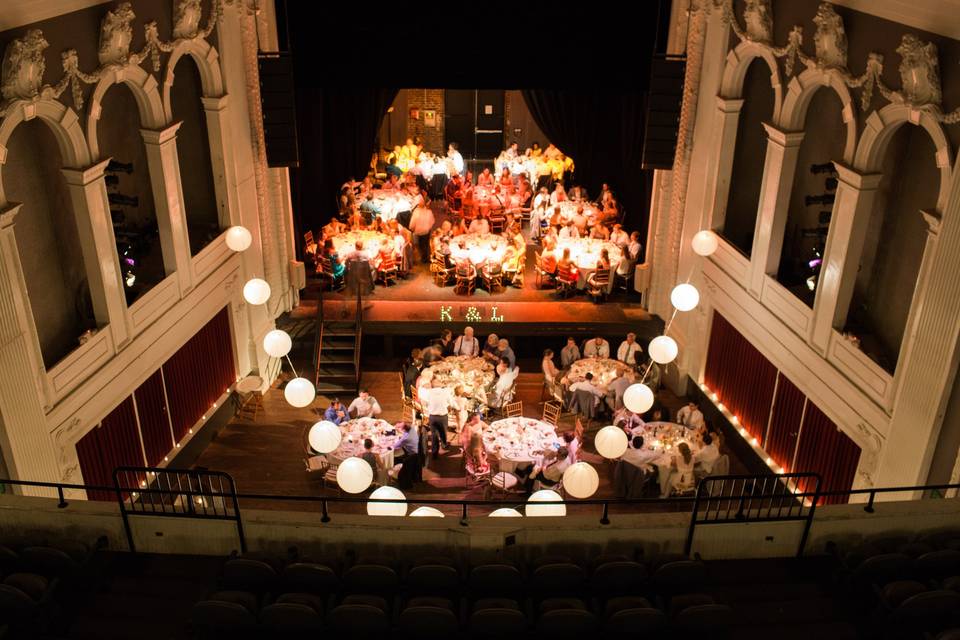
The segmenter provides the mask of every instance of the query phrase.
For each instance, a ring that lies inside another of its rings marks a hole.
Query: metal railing
[[[610,498],[537,502],[538,506],[563,505],[570,507],[597,507],[600,512],[599,525],[611,524],[610,508],[649,505],[673,507],[690,506],[691,519],[688,535],[688,549],[697,525],[728,523],[753,523],[800,520],[798,511],[776,516],[771,516],[769,501],[777,499],[781,510],[788,499],[806,507],[803,518],[808,521],[797,554],[802,555],[816,503],[832,497],[868,496],[862,510],[867,513],[875,513],[875,499],[877,495],[896,493],[913,494],[920,492],[958,492],[960,484],[951,484],[890,487],[836,491],[800,491],[782,481],[788,477],[769,474],[758,476],[729,476],[711,477],[709,482],[700,482],[697,495],[633,499]],[[187,508],[179,513],[165,512],[162,508],[138,509],[136,515],[179,517],[236,521],[241,549],[246,549],[246,544],[239,505],[240,500],[320,504],[320,523],[331,523],[330,505],[368,504],[372,502],[443,507],[455,506],[460,513],[459,526],[469,527],[470,508],[488,510],[504,507],[517,507],[519,500],[422,499],[418,498],[386,499],[346,496],[316,496],[238,493],[229,473],[203,472],[211,476],[229,479],[229,485],[221,490],[210,490],[199,487],[157,487],[155,482],[130,488],[130,482],[117,482],[112,486],[107,486],[1,479],[0,484],[22,487],[46,488],[57,491],[59,509],[69,507],[64,491],[79,490],[114,494],[122,509],[128,493],[137,492],[138,504],[145,504],[144,496],[156,496],[151,498],[157,506],[167,497],[167,504],[179,497],[188,499],[221,500],[220,513]],[[740,481],[744,490],[709,497],[704,493],[713,485]],[[136,476],[161,471],[168,474],[197,474],[192,470],[130,468],[116,470]],[[756,485],[763,482],[778,484],[789,489],[775,494],[771,491],[756,491]],[[124,523],[131,552],[135,550],[129,521],[124,517]],[[725,509],[725,516],[708,521],[696,514],[718,514]],[[762,493],[766,503],[750,504],[744,502],[752,497],[757,501]],[[727,517],[727,503],[733,506],[734,516]],[[700,509],[698,503],[706,504],[710,501],[706,508]],[[817,474],[789,474],[809,477]],[[767,517],[756,514],[767,510]]]
[[[353,358],[355,375],[355,393],[359,393],[361,375],[360,362],[362,333],[363,315],[363,310],[361,289],[358,285],[357,292],[355,319],[355,331],[354,354]]]

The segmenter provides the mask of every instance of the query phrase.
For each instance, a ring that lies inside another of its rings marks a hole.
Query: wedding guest
[[[620,344],[617,353],[617,360],[632,366],[635,366],[641,363],[640,357],[643,352],[642,348],[636,340],[636,334],[631,332],[627,334],[626,339]]]
[[[554,352],[550,349],[546,349],[543,354],[542,365],[542,370],[545,382],[549,385],[554,384],[558,377],[560,372],[557,368],[553,360]]]
[[[594,377],[592,372],[586,372],[585,379],[574,383],[569,388],[570,393],[572,394],[578,391],[587,391],[594,395],[596,406],[605,393],[593,383]]]
[[[503,359],[505,358],[508,362],[511,370],[516,368],[516,356],[507,339],[501,338],[498,342],[498,350],[497,354],[499,358]]]
[[[696,402],[690,400],[686,405],[679,410],[676,417],[678,423],[690,428],[697,429],[704,427],[704,417]]]
[[[566,346],[561,351],[560,357],[561,359],[561,368],[566,369],[570,367],[575,361],[579,360],[581,356],[579,348],[574,338],[572,337],[568,337]]]
[[[496,334],[492,333],[488,336],[487,340],[482,349],[482,353],[484,358],[494,363],[499,362],[499,338]]]
[[[687,443],[681,442],[677,447],[677,455],[673,456],[670,473],[664,487],[661,487],[661,497],[666,498],[675,491],[681,489],[685,489],[693,486],[694,478],[694,461],[692,453]]]
[[[361,389],[357,398],[352,401],[347,410],[348,414],[356,418],[367,417],[377,418],[383,412],[376,398],[370,395],[367,389]]]
[[[457,338],[453,346],[452,355],[461,356],[471,356],[475,357],[479,355],[480,348],[479,345],[479,340],[474,337],[474,329],[470,326],[466,326],[463,334]]]
[[[700,471],[704,477],[708,475],[712,472],[713,467],[720,455],[719,448],[709,433],[702,436],[703,447],[694,455],[695,464],[699,466]]]
[[[324,411],[324,419],[337,425],[349,419],[349,415],[338,398],[333,398],[330,403],[329,407]]]
[[[586,343],[583,350],[583,358],[589,358],[593,357],[602,358],[610,358],[610,349],[609,344],[602,336],[597,336]]]

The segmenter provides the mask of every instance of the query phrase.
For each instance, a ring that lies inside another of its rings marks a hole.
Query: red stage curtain
[[[224,308],[162,366],[174,436],[177,441],[181,440],[191,427],[212,409],[213,403],[235,382],[236,372],[227,309]]]
[[[107,416],[103,420],[100,426],[90,431],[77,444],[78,457],[85,484],[101,486],[113,486],[113,470],[120,466],[143,466],[144,460],[132,400],[129,396]],[[115,494],[107,491],[89,491],[88,498],[96,500],[116,500]]]
[[[762,442],[769,418],[777,372],[776,368],[728,322],[720,314],[715,312],[712,327],[704,378],[707,386],[739,421],[749,434]]]
[[[804,394],[788,379],[780,374],[769,431],[763,448],[771,458],[786,471],[791,470],[805,400]]]
[[[806,471],[820,473],[822,480],[821,491],[843,491],[851,488],[860,457],[860,448],[848,437],[818,408],[812,402],[808,404],[801,431],[796,464],[796,471]],[[820,500],[820,504],[847,503],[847,496],[832,496]]]
[[[157,466],[174,447],[171,434],[164,392],[162,377],[159,368],[134,393],[144,447],[148,466]]]

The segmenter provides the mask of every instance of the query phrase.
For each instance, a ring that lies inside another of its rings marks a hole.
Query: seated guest
[[[606,248],[602,248],[600,254],[596,267],[596,271],[603,270],[610,270],[610,262],[608,250]]]
[[[513,181],[509,168],[504,167],[502,171],[499,179],[499,183],[502,188],[507,192],[511,192],[514,188]]]
[[[526,242],[523,237],[519,223],[514,223],[509,232],[509,236],[513,247],[519,252],[525,252]]]
[[[689,428],[696,429],[701,429],[704,425],[704,417],[696,402],[690,400],[686,405],[679,410],[676,416],[677,422]]]
[[[444,195],[448,205],[459,204],[459,201],[462,197],[463,180],[457,173],[447,183],[444,189]],[[455,206],[455,208],[459,208],[459,206]]]
[[[602,183],[600,193],[597,202],[602,203],[608,198],[612,195],[608,183]]]
[[[494,186],[494,179],[491,173],[489,168],[484,168],[480,175],[478,176],[477,181],[477,186]]]
[[[712,436],[709,433],[702,436],[703,446],[694,456],[695,464],[699,467],[700,475],[705,476],[710,475],[714,465],[720,454],[717,444],[713,440]]]
[[[541,255],[541,267],[544,272],[548,274],[555,274],[556,272],[558,263],[554,251],[545,249]]]
[[[464,188],[469,187],[472,189],[475,183],[474,175],[471,171],[467,171],[463,179]]]
[[[543,354],[542,365],[542,371],[544,375],[544,379],[547,384],[551,385],[555,383],[560,373],[553,360],[554,352],[550,349],[546,349]]]
[[[463,427],[460,436],[460,442],[463,452],[467,471],[475,475],[486,473],[490,468],[482,439],[483,431],[487,426],[483,420],[480,413],[474,413]]]
[[[363,442],[363,452],[360,457],[369,464],[374,472],[375,477],[378,470],[382,465],[381,458],[373,453],[373,448],[374,444],[372,439],[366,437]]]
[[[489,401],[490,406],[497,408],[502,406],[513,399],[514,385],[520,372],[519,368],[510,365],[510,360],[506,357],[502,357],[496,368],[498,376],[492,387],[492,396]]]
[[[594,224],[591,228],[589,235],[590,238],[608,241],[610,233],[604,225],[597,223],[599,224]]]
[[[548,450],[545,453],[543,465],[535,466],[525,482],[526,491],[529,492],[533,491],[535,481],[539,482],[541,486],[548,488],[554,486],[561,481],[563,474],[570,465],[569,452],[566,447],[561,446],[556,452]]]
[[[576,239],[580,238],[580,233],[573,220],[571,218],[560,231],[558,235],[560,239]]]
[[[566,431],[561,435],[564,442],[564,446],[568,451],[568,457],[571,464],[577,463],[581,444],[573,431]]]
[[[561,202],[564,202],[568,199],[564,188],[562,183],[558,183],[550,197],[550,201],[552,205],[556,205]]]
[[[509,364],[511,370],[516,367],[516,357],[512,348],[511,348],[507,339],[501,338],[498,342],[498,349],[497,354],[500,359],[506,358]]]
[[[625,408],[621,408],[615,415],[613,421],[615,425],[624,429],[628,436],[632,435],[634,429],[643,427],[645,423],[642,417],[632,412]]]
[[[565,247],[561,257],[557,264],[558,272],[562,270],[574,273],[577,271],[576,266],[571,259],[570,247]]]
[[[459,356],[478,356],[480,351],[479,340],[474,337],[474,329],[470,326],[464,327],[464,333],[455,340],[452,350],[452,355]]]
[[[431,366],[434,363],[442,359],[443,357],[441,349],[435,344],[431,344],[422,350],[421,355],[423,362],[424,368]]]
[[[680,442],[677,447],[676,452],[671,463],[671,471],[667,480],[665,486],[661,487],[661,498],[667,498],[672,493],[677,490],[684,490],[692,488],[695,480],[694,473],[694,463],[693,456],[688,444],[684,442]]]
[[[621,375],[614,379],[607,387],[606,402],[610,409],[615,413],[623,408],[623,396],[627,388],[633,384],[635,378],[632,370],[627,370]]]
[[[361,389],[358,397],[352,401],[347,410],[347,413],[356,418],[367,417],[377,418],[383,412],[376,398],[370,395],[367,389]]]
[[[578,185],[574,185],[569,195],[571,200],[579,202],[586,201],[588,200],[586,190],[582,186]]]
[[[339,220],[333,217],[322,229],[322,236],[325,241],[347,231],[347,226]]]
[[[415,385],[420,375],[421,371],[419,366],[421,350],[415,347],[411,352],[411,356],[405,359],[401,366],[401,372],[403,380],[403,391],[405,396],[409,397],[411,388]]]
[[[505,274],[504,282],[505,280],[506,282],[508,274],[511,279],[516,273],[519,267],[519,260],[520,252],[511,244],[505,251],[502,263],[502,270]]]
[[[569,388],[570,393],[572,394],[579,390],[587,391],[594,395],[595,400],[595,404],[599,404],[601,398],[604,394],[602,390],[593,383],[594,377],[592,372],[586,372],[585,379],[574,383]]]
[[[499,337],[493,333],[488,336],[487,340],[482,349],[482,354],[484,358],[491,362],[495,363],[499,362]]]
[[[636,340],[636,334],[630,331],[627,335],[625,340],[619,345],[617,353],[617,360],[633,366],[638,366],[641,362],[640,356],[643,352],[642,348]]]
[[[609,240],[623,250],[629,243],[629,235],[622,228],[622,224],[617,223],[612,226]]]
[[[408,422],[395,423],[395,428],[400,436],[394,446],[394,450],[402,453],[400,460],[403,465],[398,475],[397,480],[398,487],[402,489],[411,489],[415,481],[419,480],[421,475],[420,441],[419,434]]]
[[[604,204],[602,211],[602,216],[601,221],[604,223],[611,224],[619,217],[619,210],[616,201],[611,198]]]
[[[557,228],[563,227],[566,223],[563,216],[561,207],[554,205],[549,220],[549,225],[555,232]]]
[[[443,357],[447,357],[453,354],[454,343],[452,331],[449,329],[443,329],[440,337],[435,343],[440,350]]]
[[[481,235],[486,235],[490,233],[490,226],[489,221],[485,218],[475,218],[470,224],[469,229],[469,233],[473,233]]]
[[[652,463],[661,455],[658,452],[644,448],[644,439],[640,436],[633,437],[630,445],[620,459],[638,468],[648,471],[653,471]]]
[[[583,355],[586,358],[596,357],[601,358],[610,358],[610,349],[609,344],[602,336],[597,336],[593,339],[588,341],[584,346]]]
[[[627,246],[626,253],[630,260],[635,262],[640,260],[642,248],[640,241],[640,236],[639,232],[635,231],[630,234],[630,240]]]
[[[329,406],[324,413],[324,419],[338,425],[349,419],[349,415],[338,398],[333,398]]]
[[[328,239],[324,244],[324,252],[328,260],[329,260],[332,271],[331,275],[335,278],[339,278],[343,276],[345,270],[345,266],[338,256],[332,241]]]
[[[572,337],[568,337],[566,346],[561,351],[561,367],[565,369],[569,368],[575,361],[579,360],[581,356],[580,351],[574,338]]]

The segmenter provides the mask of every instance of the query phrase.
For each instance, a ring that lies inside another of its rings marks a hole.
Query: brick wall
[[[425,150],[443,154],[446,150],[444,146],[444,89],[406,89],[407,103],[407,135],[415,138],[420,137]],[[433,126],[427,126],[425,112],[430,110],[435,111],[436,117]],[[419,111],[417,118],[411,117],[411,112],[414,108]]]

